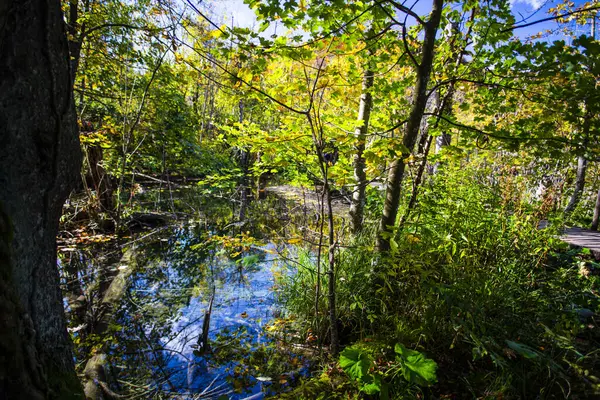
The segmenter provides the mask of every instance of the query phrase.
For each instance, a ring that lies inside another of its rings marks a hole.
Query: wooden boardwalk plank
[[[559,238],[565,242],[572,245],[596,251],[600,251],[600,232],[581,228],[574,227],[572,228],[567,228],[563,231],[563,235]]]

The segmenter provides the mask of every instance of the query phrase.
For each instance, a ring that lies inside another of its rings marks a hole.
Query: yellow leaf
[[[215,39],[221,37],[223,34],[226,27],[225,25],[222,25],[220,29],[216,29],[210,32],[210,36]]]
[[[421,241],[419,237],[418,237],[414,235],[410,234],[406,236],[409,243],[417,243]]]

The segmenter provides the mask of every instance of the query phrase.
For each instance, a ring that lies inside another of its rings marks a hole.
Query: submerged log
[[[99,316],[93,330],[94,334],[100,336],[106,333],[123,296],[124,296],[127,286],[127,281],[130,275],[134,272],[135,264],[133,256],[135,251],[130,249],[125,252],[118,265],[119,271],[104,294],[100,307]],[[95,400],[118,398],[122,397],[112,391],[107,383],[107,379],[108,375],[106,369],[107,361],[105,344],[87,361],[84,371],[84,377],[83,382],[86,399]]]

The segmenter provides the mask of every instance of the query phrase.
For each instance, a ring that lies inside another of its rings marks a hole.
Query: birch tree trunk
[[[365,150],[366,138],[368,130],[372,105],[372,96],[371,91],[375,77],[371,68],[367,68],[364,73],[363,78],[362,91],[359,104],[358,119],[359,126],[355,130],[354,134],[356,141],[356,147],[353,160],[354,176],[356,186],[353,192],[352,200],[350,209],[351,227],[353,233],[357,233],[361,231],[363,226],[364,208],[366,199],[366,189],[367,181],[365,167],[365,160],[363,154]]]
[[[581,197],[581,195],[585,186],[585,180],[588,162],[589,161],[585,158],[585,154],[580,154],[578,158],[575,187],[572,195],[564,211],[565,215],[571,213],[577,206]],[[590,115],[589,106],[584,102],[583,106],[586,111],[584,115],[584,120],[582,134],[583,132],[583,151],[587,147],[589,136],[590,135],[591,119],[592,115]]]

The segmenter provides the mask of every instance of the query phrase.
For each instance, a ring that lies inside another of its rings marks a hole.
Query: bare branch
[[[527,141],[551,141],[566,144],[573,144],[573,142],[567,139],[558,137],[515,137],[505,136],[493,133],[487,132],[475,127],[467,125],[462,124],[451,120],[443,115],[436,113],[424,113],[424,115],[430,116],[434,116],[444,121],[453,126],[483,135],[502,140]]]
[[[420,65],[410,50],[407,40],[406,29],[406,25],[402,25],[402,37],[406,53],[407,53],[412,61],[416,68],[420,68]]]
[[[562,14],[537,20],[524,24],[518,25],[514,25],[508,28],[501,30],[502,33],[510,31],[516,29],[527,27],[538,24],[544,22],[555,20],[569,16],[590,11],[598,10],[600,9],[600,5],[596,5],[587,8],[576,10]]]
[[[395,7],[399,10],[412,17],[420,24],[424,26],[426,25],[426,22],[421,19],[418,14],[417,14],[409,8],[401,4],[400,4],[393,0],[388,1]]]
[[[177,39],[182,45],[187,47],[193,51],[198,55],[221,70],[226,74],[236,79],[245,85],[250,89],[264,96],[275,103],[283,107],[288,110],[301,115],[307,115],[308,111],[299,110],[278,100],[271,95],[253,85],[245,80],[241,78],[235,73],[231,71],[211,57],[208,57],[207,55],[200,52],[195,47],[188,44],[182,40],[177,38]]]
[[[88,36],[92,33],[96,31],[111,27],[118,27],[130,29],[135,30],[150,30],[150,28],[143,26],[139,26],[127,24],[117,23],[108,23],[100,25],[91,28],[82,33],[81,36],[80,40],[82,40]]]

